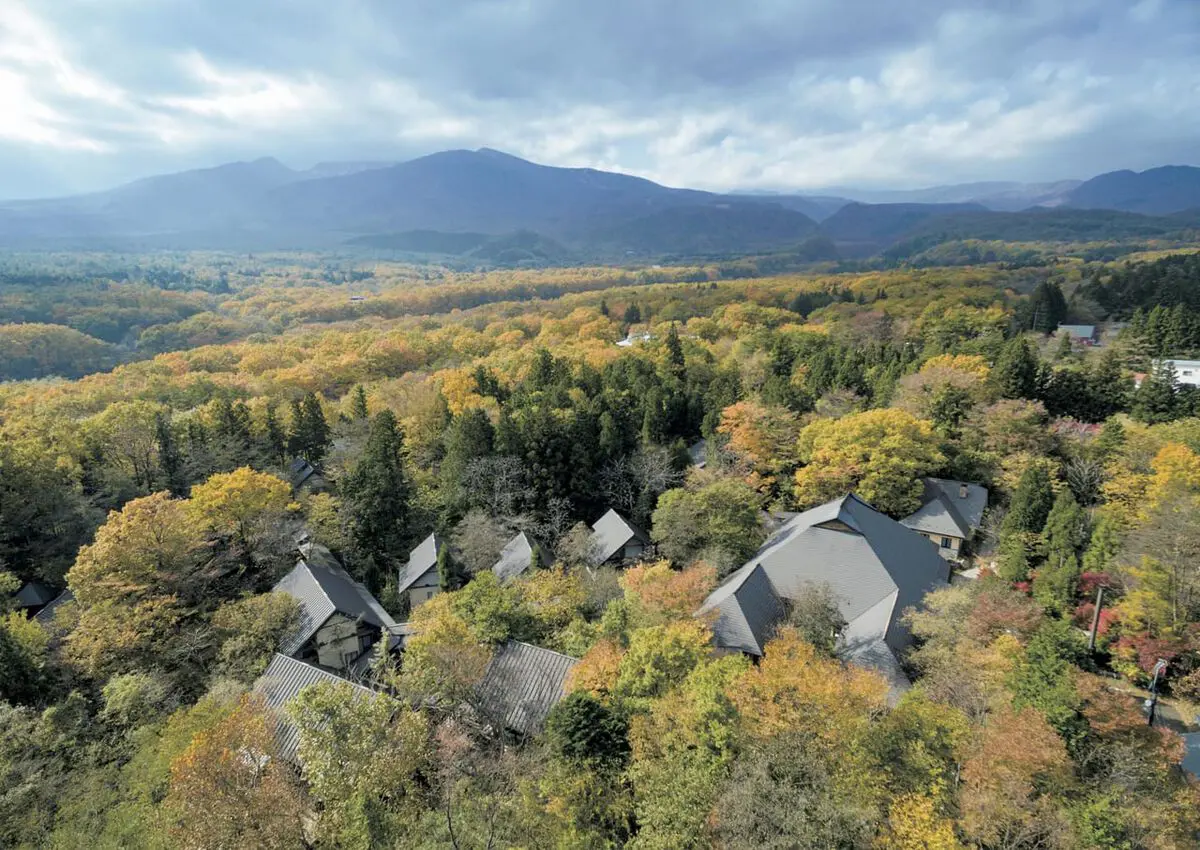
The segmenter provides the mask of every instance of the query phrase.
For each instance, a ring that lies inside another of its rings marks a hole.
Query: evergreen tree
[[[1079,552],[1085,542],[1086,532],[1086,517],[1069,488],[1063,488],[1048,516],[1043,533],[1045,563],[1038,570],[1033,583],[1034,596],[1046,607],[1061,611],[1065,609],[1073,598],[1080,569]]]
[[[668,356],[668,364],[671,374],[682,381],[686,374],[686,362],[683,347],[675,323],[672,323],[669,329],[666,341]]]
[[[325,417],[320,403],[314,393],[308,392],[300,402],[293,402],[292,413],[292,430],[289,436],[289,447],[292,452],[315,464],[324,458],[331,444],[330,429]]]
[[[1112,458],[1119,452],[1126,442],[1125,428],[1118,419],[1109,419],[1103,426],[1095,444],[1097,454],[1101,460],[1106,461]]]
[[[1150,425],[1171,421],[1179,416],[1176,375],[1170,361],[1160,361],[1144,379],[1132,396],[1131,416]]]
[[[1082,560],[1082,570],[1091,573],[1101,573],[1107,571],[1115,561],[1121,551],[1123,536],[1119,521],[1107,512],[1101,512]]]
[[[187,481],[184,472],[184,461],[175,440],[170,421],[161,411],[155,418],[155,439],[159,465],[168,488],[174,496],[183,496],[187,489]]]
[[[640,323],[642,320],[642,315],[639,306],[635,303],[631,303],[626,309],[624,315],[624,322],[630,325]]]
[[[267,452],[272,461],[281,464],[286,460],[287,439],[276,412],[276,407],[273,403],[268,405],[265,412],[264,429],[264,436]]]
[[[1055,500],[1049,477],[1043,465],[1033,464],[1025,470],[1012,497],[1009,510],[1004,519],[1002,526],[1002,534],[1036,534],[1042,531]]]
[[[351,408],[351,418],[358,421],[369,419],[369,410],[366,392],[362,384],[358,384],[355,388],[352,399]]]
[[[403,463],[403,434],[392,411],[385,409],[373,418],[362,455],[340,482],[340,494],[354,544],[369,566],[364,577],[373,590],[378,590],[382,577],[379,570],[401,551],[405,538],[410,489]]]
[[[1063,362],[1072,359],[1074,352],[1074,346],[1070,334],[1064,331],[1060,334],[1058,345],[1055,352],[1055,358],[1056,362]]]
[[[999,576],[1007,582],[1017,582],[1024,581],[1028,578],[1030,566],[1029,546],[1024,535],[1020,534],[1011,534],[1002,536],[999,547],[997,562],[997,571]]]
[[[494,429],[485,411],[480,408],[470,408],[452,420],[444,439],[445,451],[440,470],[442,483],[448,504],[458,503],[463,495],[462,484],[468,464],[475,459],[489,456],[493,453],[494,441]]]
[[[599,311],[601,315],[605,317],[609,317],[610,313],[606,300],[602,298],[599,305]]]
[[[452,591],[458,589],[461,583],[460,574],[456,563],[448,546],[443,545],[439,548],[437,556],[437,570],[439,578],[439,585],[442,591]]]
[[[993,370],[993,379],[1004,398],[1035,398],[1037,394],[1040,365],[1036,355],[1026,339],[1022,337],[1016,337],[1005,344]]]

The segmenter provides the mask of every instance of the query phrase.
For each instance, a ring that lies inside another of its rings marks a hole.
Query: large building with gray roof
[[[918,605],[929,591],[948,585],[949,566],[929,540],[879,512],[853,493],[795,516],[770,537],[757,553],[710,595],[698,613],[712,622],[716,646],[761,657],[765,644],[786,614],[788,605],[812,586],[827,586],[838,601],[841,614],[847,624],[840,637],[843,656],[881,670],[898,687],[899,666],[895,658],[911,644],[911,634],[900,619],[905,609]]]
[[[941,555],[948,560],[958,560],[963,555],[964,547],[979,528],[988,502],[988,489],[976,484],[937,478],[925,478],[923,482],[922,504],[914,513],[901,519],[900,523],[927,538],[937,546]]]
[[[349,670],[362,655],[369,652],[382,634],[397,624],[364,585],[354,580],[341,566],[327,548],[316,544],[305,544],[301,549],[302,556],[293,569],[274,586],[274,591],[288,593],[299,602],[299,618],[295,629],[283,640],[280,650],[283,654],[336,670]]]

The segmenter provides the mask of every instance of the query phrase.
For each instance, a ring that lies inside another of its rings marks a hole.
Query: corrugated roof
[[[68,588],[61,593],[51,601],[36,614],[33,619],[38,622],[48,626],[53,620],[55,612],[64,605],[74,601],[75,597],[73,591]]]
[[[510,640],[497,650],[477,687],[477,693],[481,703],[488,714],[509,729],[522,734],[532,734],[540,730],[550,710],[562,698],[567,674],[579,660],[563,654],[524,643]]]
[[[294,654],[314,635],[335,612],[357,619],[361,619],[383,630],[396,624],[393,619],[367,589],[343,570],[327,548],[309,543],[302,550],[304,556],[288,574],[275,585],[274,591],[290,593],[300,604],[300,618],[295,631],[283,641],[280,651],[289,655]]]
[[[799,514],[776,532],[737,574],[710,595],[701,612],[718,608],[722,611],[713,634],[719,646],[741,649],[749,643],[748,632],[761,647],[761,637],[769,633],[779,615],[763,598],[766,586],[756,577],[743,598],[742,584],[750,581],[755,568],[760,566],[774,595],[780,599],[795,599],[811,584],[826,584],[838,600],[842,615],[850,624],[892,596],[895,601],[881,637],[894,644],[906,641],[896,621],[905,608],[919,603],[927,591],[947,581],[948,567],[931,542],[879,512],[853,494]]]
[[[540,565],[547,565],[552,563],[552,558],[544,547],[521,532],[509,541],[502,550],[499,559],[491,569],[502,580],[510,579],[520,575],[531,567],[533,552],[537,551]]]
[[[403,593],[429,572],[436,569],[439,552],[443,544],[438,538],[436,533],[430,533],[410,554],[409,560],[405,568],[400,574],[398,592]]]
[[[906,527],[932,534],[947,535],[966,539],[979,528],[988,498],[988,489],[976,484],[929,477],[923,481],[924,488],[921,507],[911,515],[900,520]],[[966,498],[959,496],[963,485],[967,488]]]
[[[365,687],[348,681],[326,670],[276,652],[264,673],[255,683],[254,691],[263,697],[264,701],[276,714],[276,739],[281,757],[293,764],[299,764],[298,754],[299,732],[286,713],[286,706],[305,688],[314,684],[324,683],[351,688],[360,696],[374,697],[380,694]]]
[[[603,563],[611,558],[624,548],[632,540],[636,540],[644,545],[650,545],[649,537],[630,523],[614,510],[610,509],[592,526],[593,530],[592,540],[597,552],[597,563]]]
[[[18,607],[23,608],[31,608],[45,605],[54,599],[56,594],[50,587],[39,581],[30,581],[21,586],[13,597]]]

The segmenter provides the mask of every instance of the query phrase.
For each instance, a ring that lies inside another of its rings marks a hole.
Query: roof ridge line
[[[508,642],[525,646],[544,652],[551,653],[575,662],[581,661],[580,659],[557,651],[546,647],[542,647],[531,643],[510,638]]]

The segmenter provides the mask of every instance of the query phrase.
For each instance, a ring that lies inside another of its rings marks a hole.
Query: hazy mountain
[[[908,203],[931,204],[950,204],[973,203],[997,211],[1015,211],[1037,206],[1057,206],[1064,202],[1065,196],[1082,183],[1076,179],[1042,183],[1024,183],[1004,181],[979,182],[938,186],[909,190],[866,190],[836,186],[827,191],[831,194],[870,204],[895,204]]]
[[[854,202],[845,206],[821,223],[820,231],[833,241],[844,254],[862,256],[869,255],[893,243],[931,219],[959,212],[982,212],[986,209],[978,204],[919,204],[915,203],[879,204],[866,204]]]
[[[1114,209],[1156,215],[1163,215],[1200,207],[1200,168],[1189,166],[1166,166],[1139,172],[1125,170],[1103,174],[1083,183],[1067,195],[1067,204],[1076,207],[1094,209]]]
[[[1178,167],[1108,174],[1077,185],[1074,180],[1048,184],[975,183],[905,192],[857,193],[860,198],[908,199],[903,202],[866,203],[829,195],[738,193],[726,195],[663,186],[642,178],[590,169],[543,166],[490,149],[447,151],[400,163],[368,161],[324,162],[302,172],[269,158],[146,178],[106,191],[73,197],[0,204],[0,244],[12,247],[97,248],[326,248],[348,243],[362,248],[489,258],[597,258],[731,255],[790,251],[817,234],[832,241],[845,253],[862,257],[909,238],[936,239],[941,232],[928,223],[959,214],[1042,206],[1104,207],[1141,212],[1165,212],[1200,206],[1200,169]],[[1034,217],[999,226],[992,220],[974,230],[1048,227],[1050,232],[1144,230],[1169,226],[1107,219],[1103,225],[1089,225],[1079,216],[1060,221]]]

